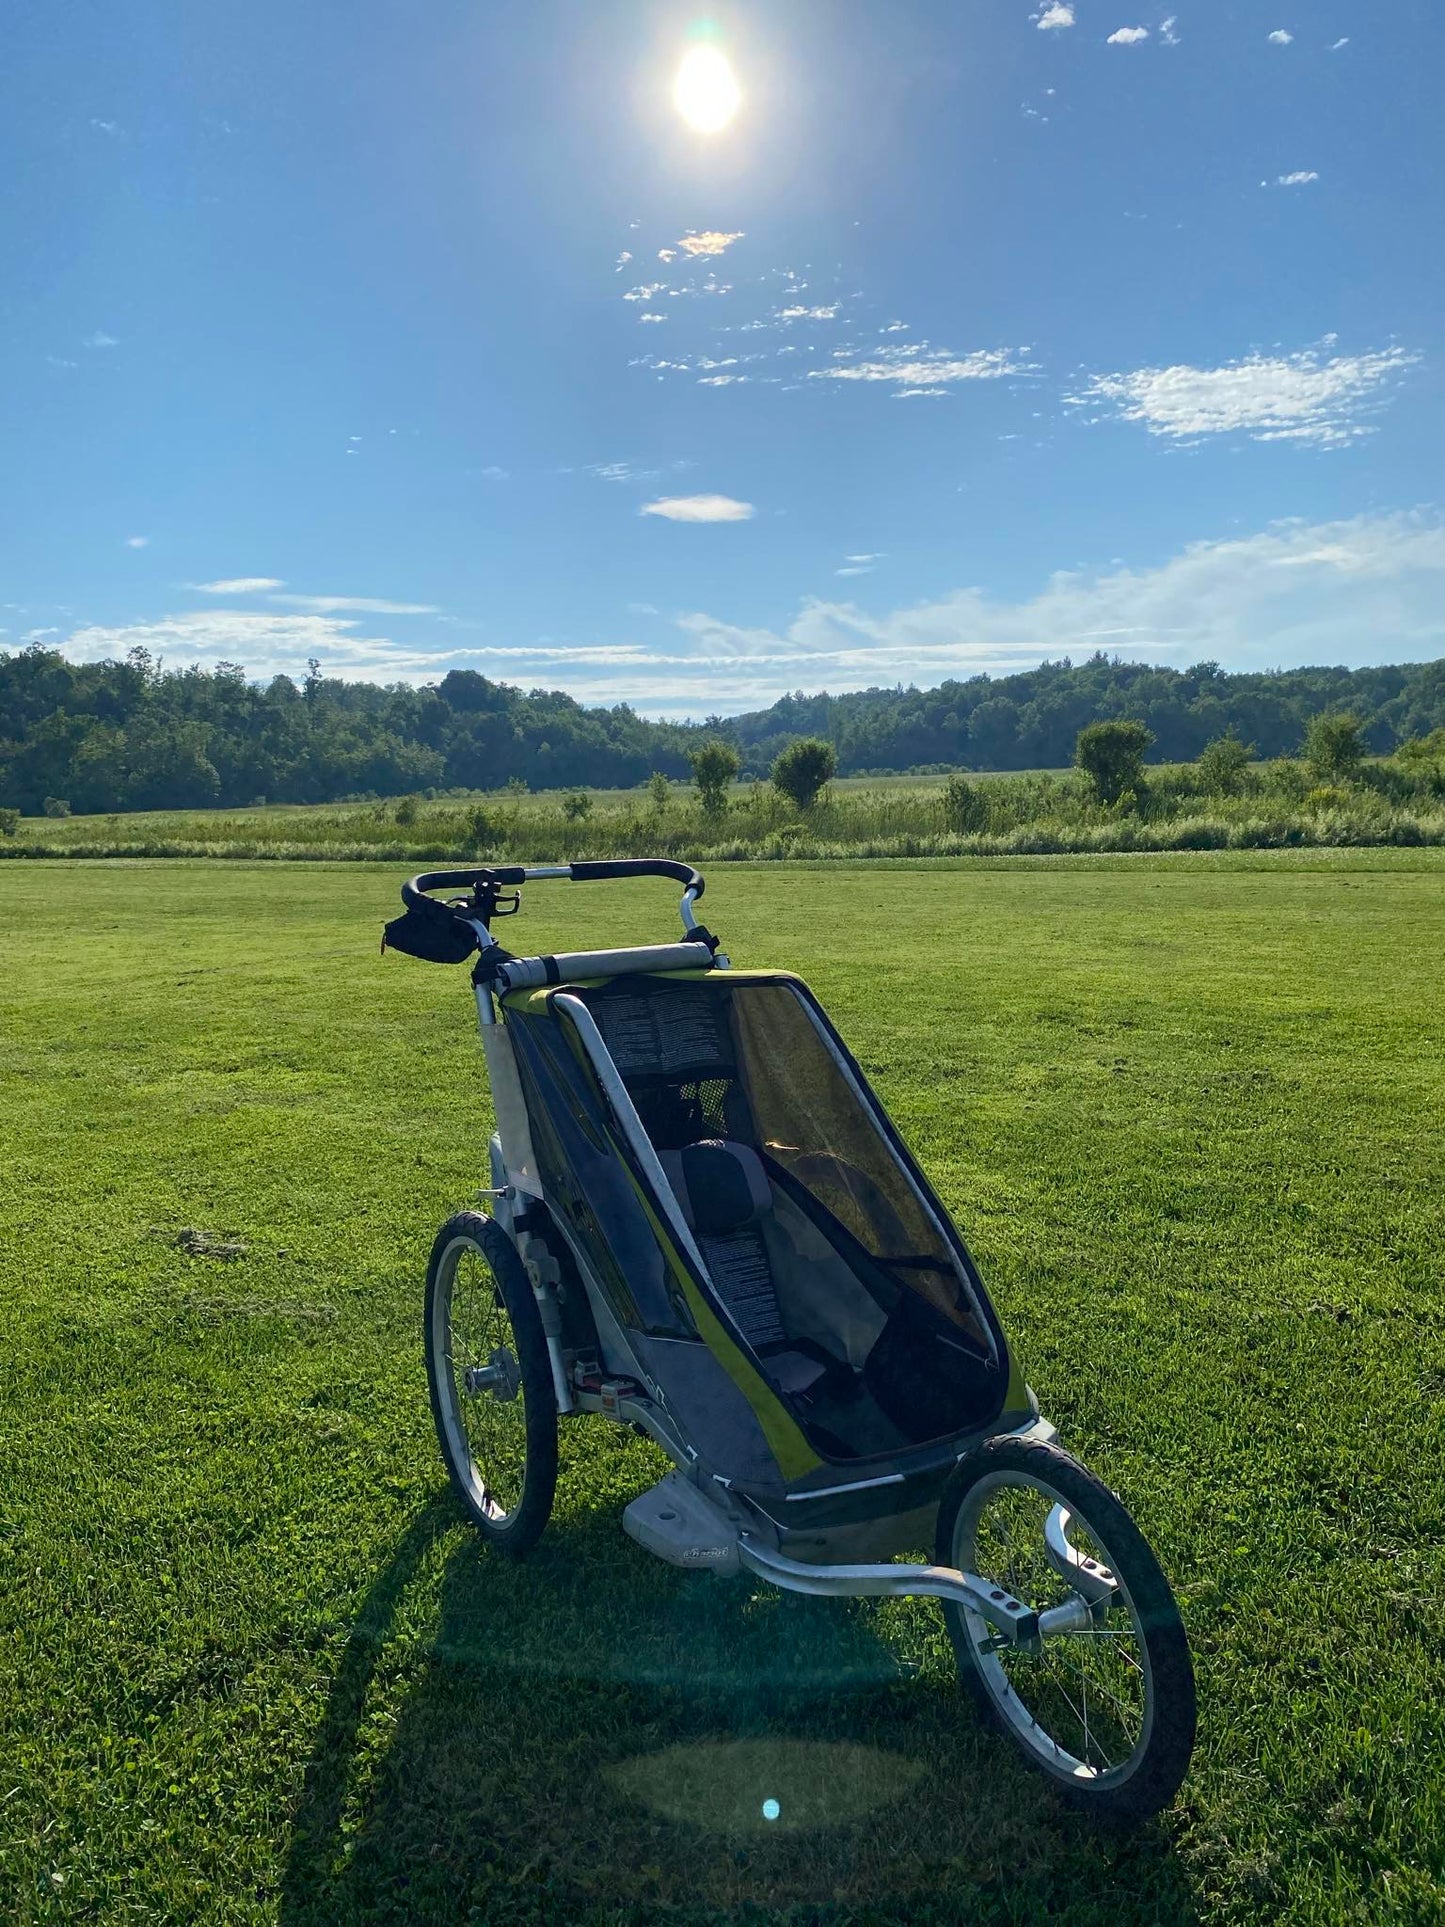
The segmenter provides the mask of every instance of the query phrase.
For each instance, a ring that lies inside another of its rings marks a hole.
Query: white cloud
[[[155,620],[117,627],[88,625],[75,630],[61,647],[76,660],[119,658],[138,645],[166,658],[209,663],[224,659],[243,662],[254,677],[303,670],[308,657],[317,656],[332,673],[388,680],[405,664],[405,654],[389,638],[353,636],[354,623],[324,616],[210,609],[163,616]]]
[[[82,345],[88,348],[100,350],[110,348],[119,345],[119,339],[103,331],[98,330],[84,339]]]
[[[1350,44],[1350,40],[1348,36],[1340,38],[1329,47],[1328,51],[1333,52],[1341,50]]]
[[[402,615],[433,615],[439,613],[437,606],[412,604],[379,599],[347,596],[314,596],[290,594],[274,594],[269,599],[285,606],[321,615],[349,612]]]
[[[143,549],[149,545],[150,537],[142,535],[135,535],[125,539],[125,546],[134,550]]]
[[[629,302],[649,302],[665,289],[666,283],[662,281],[641,284],[624,292],[621,298]]]
[[[586,465],[585,472],[600,480],[615,484],[653,484],[660,479],[662,471],[658,469],[644,469],[624,460]]]
[[[639,323],[664,323],[668,318],[665,312],[643,312],[638,317]]]
[[[1177,32],[1177,16],[1169,16],[1161,23],[1159,31],[1162,44],[1169,46],[1175,46],[1180,44],[1180,37]]]
[[[850,554],[844,557],[848,564],[863,565],[875,563],[880,560],[885,559],[885,552],[871,552],[867,553]]]
[[[1053,4],[1046,5],[1042,11],[1033,17],[1039,30],[1048,31],[1072,28],[1075,24],[1075,14],[1073,5],[1064,0],[1054,0]]]
[[[755,512],[754,505],[719,494],[698,494],[690,496],[663,498],[643,506],[639,513],[680,522],[697,523],[739,522],[751,519]]]
[[[494,464],[483,467],[480,472],[483,479],[496,482],[504,481],[509,479],[509,471],[505,468]]]
[[[1278,46],[1286,46],[1292,43],[1294,36],[1288,31],[1284,29],[1276,29],[1268,35],[1269,43]]]
[[[219,595],[249,595],[284,589],[284,579],[255,577],[222,579],[210,582],[190,585],[193,589],[203,593]]]
[[[743,231],[727,232],[708,230],[701,232],[689,232],[680,239],[678,246],[681,251],[692,258],[719,256],[740,239],[744,238]]]
[[[831,304],[808,306],[799,304],[786,307],[775,311],[775,318],[780,322],[787,324],[800,320],[830,320],[836,318],[842,303],[835,302]]]
[[[1334,524],[1281,523],[1251,537],[1197,542],[1153,569],[1059,572],[1033,598],[1001,602],[974,588],[874,618],[849,603],[811,600],[781,629],[743,628],[698,612],[678,619],[697,651],[683,675],[659,662],[650,679],[609,686],[612,700],[632,700],[652,712],[759,706],[794,687],[845,689],[892,681],[936,682],[950,675],[1005,674],[1044,659],[1091,654],[1096,648],[1179,665],[1210,658],[1233,669],[1345,662],[1419,660],[1445,654],[1445,524],[1435,513],[1364,516]]]
[[[1149,38],[1149,30],[1141,25],[1132,27],[1122,27],[1107,37],[1107,45],[1134,45]]]
[[[1291,187],[1314,183],[1321,179],[1317,170],[1298,170],[1293,172],[1276,177],[1274,185],[1278,187]]]
[[[614,271],[619,272],[633,261],[634,256],[630,250],[622,250],[617,257]]]
[[[977,350],[961,358],[923,343],[881,348],[865,359],[844,360],[851,350],[834,351],[838,358],[834,366],[810,370],[809,379],[893,384],[900,393],[945,392],[948,385],[966,381],[995,379],[1032,372],[1031,365],[1018,358],[1025,351]]]
[[[1211,370],[1183,365],[1094,376],[1082,393],[1065,398],[1073,406],[1100,404],[1124,420],[1144,423],[1152,434],[1182,440],[1217,434],[1242,433],[1257,441],[1300,441],[1324,447],[1338,446],[1369,432],[1365,419],[1383,403],[1387,386],[1418,362],[1418,356],[1400,348],[1323,360],[1316,349],[1287,356],[1266,357],[1257,353]]]
[[[1211,658],[1230,669],[1431,659],[1445,654],[1445,519],[1434,511],[1367,515],[1330,523],[1282,522],[1253,535],[1197,542],[1154,566],[1057,572],[1034,595],[1007,601],[972,587],[873,617],[846,600],[808,599],[781,625],[744,627],[705,612],[687,612],[659,647],[597,639],[452,649],[357,634],[357,622],[329,616],[216,608],[120,627],[79,627],[60,645],[73,660],[119,657],[138,644],[173,661],[241,660],[251,675],[302,674],[308,656],[319,656],[330,674],[376,680],[434,681],[454,667],[489,666],[489,672],[564,687],[585,702],[630,702],[646,713],[678,715],[755,708],[796,687],[843,689],[1014,670],[1068,654],[1077,659],[1101,647],[1137,659],[1185,664]]]
[[[856,577],[865,575],[873,572],[873,564],[852,564],[835,569],[835,575],[839,577]]]
[[[750,378],[744,375],[728,374],[715,374],[700,377],[698,385],[718,387],[740,384],[746,384]]]

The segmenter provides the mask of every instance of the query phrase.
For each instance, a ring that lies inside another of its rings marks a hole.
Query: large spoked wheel
[[[545,1336],[531,1284],[510,1238],[495,1221],[479,1213],[460,1213],[441,1228],[433,1247],[427,1278],[425,1344],[433,1414],[442,1453],[454,1487],[480,1533],[498,1549],[517,1557],[535,1544],[550,1516],[557,1474],[557,1408]]]
[[[1172,1802],[1187,1769],[1195,1735],[1196,1705],[1192,1664],[1177,1604],[1153,1554],[1116,1495],[1056,1445],[1001,1438],[966,1456],[950,1478],[939,1513],[938,1563],[972,1572],[1009,1592],[1041,1615],[1041,1638],[1033,1649],[1002,1643],[982,1617],[950,1602],[944,1609],[963,1680],[984,1712],[1055,1783],[1067,1802],[1105,1818],[1128,1823],[1148,1817]]]

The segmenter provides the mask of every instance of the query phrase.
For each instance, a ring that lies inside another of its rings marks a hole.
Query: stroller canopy
[[[848,1465],[862,1479],[995,1421],[1012,1389],[1003,1336],[963,1243],[807,986],[787,973],[711,972],[622,978],[605,984],[511,994],[504,1002],[544,1194],[653,1380],[680,1413],[705,1465],[727,1481],[768,1491]],[[571,1020],[570,1001],[580,998],[597,1029]]]

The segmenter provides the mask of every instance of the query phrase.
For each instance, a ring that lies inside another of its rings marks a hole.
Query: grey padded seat
[[[785,1393],[804,1393],[827,1374],[828,1365],[789,1345],[761,1221],[773,1208],[772,1192],[760,1157],[750,1147],[728,1140],[711,1139],[658,1155],[684,1215],[693,1233],[715,1290],[754,1353],[766,1361],[768,1373]]]

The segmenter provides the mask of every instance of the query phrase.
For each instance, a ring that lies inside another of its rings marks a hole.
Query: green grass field
[[[558,1510],[540,1549],[521,1567],[480,1555],[449,1497],[430,1429],[420,1342],[420,1284],[433,1228],[479,1184],[489,1123],[465,975],[376,951],[400,878],[379,865],[10,863],[0,870],[4,1187],[0,1199],[0,1919],[16,1921],[272,1923],[771,1920],[861,1922],[1438,1922],[1445,1918],[1445,852],[1401,850],[901,866],[728,866],[713,877],[705,911],[737,962],[794,966],[817,987],[974,1244],[1028,1374],[1069,1445],[1123,1492],[1179,1589],[1200,1673],[1201,1743],[1178,1810],[1134,1839],[1097,1838],[970,1718],[929,1607],[803,1600],[662,1567],[621,1535],[620,1507],[658,1472],[652,1449],[588,1422],[565,1432]],[[508,941],[543,950],[672,930],[668,889],[536,886]],[[228,1258],[193,1249],[188,1230],[244,1248]]]

